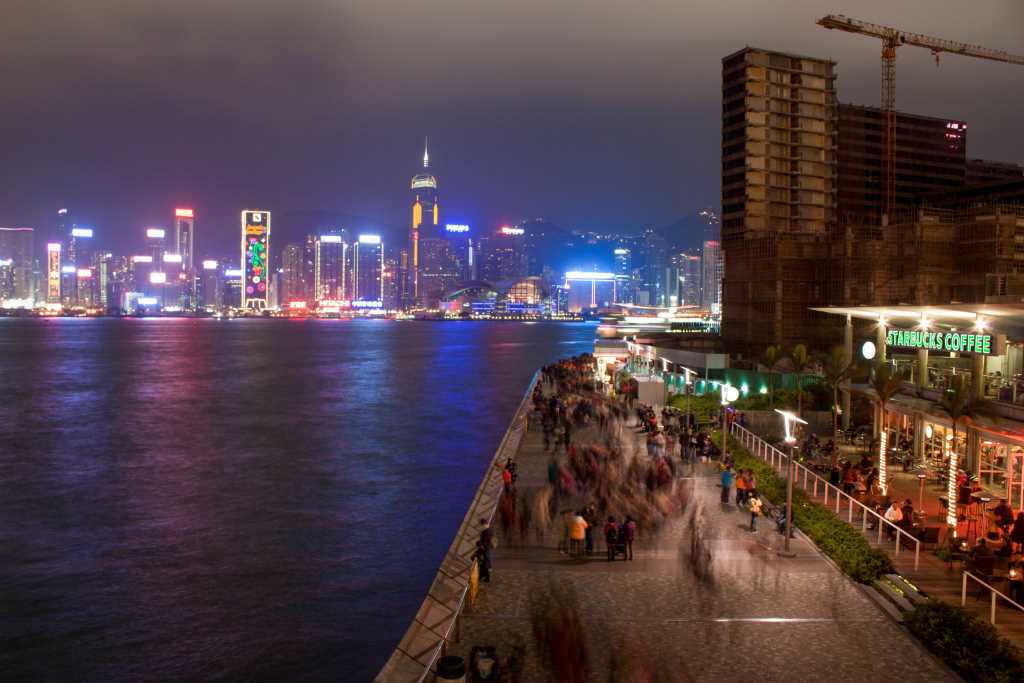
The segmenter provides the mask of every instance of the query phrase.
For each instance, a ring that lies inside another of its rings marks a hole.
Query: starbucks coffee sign
[[[988,333],[945,332],[934,332],[919,330],[889,330],[886,340],[887,346],[895,348],[922,349],[941,352],[952,352],[985,355],[998,355],[1000,351],[999,336]]]

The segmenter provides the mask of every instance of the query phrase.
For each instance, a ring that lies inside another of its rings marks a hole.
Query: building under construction
[[[836,141],[835,62],[747,47],[723,59],[722,202],[722,238],[724,255],[722,333],[730,352],[755,357],[767,344],[791,344],[812,339],[821,320],[827,318],[808,310],[818,301],[827,300],[824,256],[835,221]]]
[[[897,158],[895,203],[889,219],[884,218],[884,171],[886,144],[883,112],[877,108],[835,103],[833,61],[748,48],[723,59],[722,228],[724,259],[722,330],[727,351],[755,360],[767,345],[826,347],[835,341],[837,319],[808,310],[816,306],[968,303],[985,301],[987,297],[1024,295],[1024,226],[1021,215],[1023,181],[1015,164],[966,159],[967,127],[965,121],[896,113]],[[1001,178],[1002,184],[969,185]]]

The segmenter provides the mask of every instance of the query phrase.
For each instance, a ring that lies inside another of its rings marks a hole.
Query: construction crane
[[[904,31],[894,28],[857,20],[841,15],[828,15],[815,22],[823,27],[879,38],[882,42],[882,63],[881,108],[885,118],[886,138],[883,216],[891,217],[895,204],[895,134],[896,120],[895,97],[895,70],[896,48],[902,45],[910,45],[930,49],[938,64],[939,55],[944,52],[1020,65],[1024,65],[1024,57],[1002,51]]]

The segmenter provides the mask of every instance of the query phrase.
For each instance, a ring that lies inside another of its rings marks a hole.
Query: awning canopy
[[[980,326],[993,332],[1005,334],[1013,340],[1024,339],[1024,304],[981,304],[954,304],[935,306],[901,305],[893,306],[821,307],[811,309],[823,313],[876,321],[883,320],[900,324],[917,323],[924,319],[934,326],[964,330]]]

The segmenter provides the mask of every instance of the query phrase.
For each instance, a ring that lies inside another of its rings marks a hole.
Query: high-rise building
[[[409,271],[410,279],[409,291],[410,305],[422,305],[421,283],[422,253],[421,240],[439,237],[439,207],[437,181],[436,177],[428,172],[429,164],[429,152],[425,141],[423,160],[423,172],[414,176],[411,181],[412,198],[409,249],[411,262]]]
[[[199,282],[199,296],[202,306],[209,310],[215,310],[223,306],[224,282],[224,274],[220,263],[214,259],[202,260],[202,271],[198,278]]]
[[[163,272],[164,255],[166,252],[166,229],[159,227],[150,227],[146,229],[146,242],[148,255],[151,257],[152,270]]]
[[[282,272],[280,300],[283,306],[295,301],[307,301],[305,286],[303,278],[303,246],[295,243],[286,245],[282,253]]]
[[[630,304],[635,304],[633,296],[632,286],[632,254],[630,250],[626,248],[620,247],[613,250],[615,268],[614,266],[614,271],[616,282],[616,299],[615,303]]]
[[[0,298],[17,301],[26,307],[31,307],[35,297],[33,271],[34,228],[22,227],[20,228],[0,228],[0,261],[6,261],[10,280],[6,296]]]
[[[254,210],[242,210],[241,215],[241,262],[240,307],[249,310],[263,310],[269,307],[269,242],[271,226],[271,215],[270,211]]]
[[[678,305],[685,306],[693,306],[702,305],[703,298],[702,294],[703,278],[702,257],[697,255],[684,252],[678,255],[677,277],[678,281]]]
[[[181,300],[183,310],[194,310],[198,304],[196,292],[197,284],[197,274],[195,264],[195,211],[190,208],[176,208],[174,225],[176,253],[181,257],[181,271],[185,276],[182,282],[182,293]]]
[[[384,304],[384,289],[383,285],[384,261],[384,250],[380,235],[360,234],[355,244],[353,261],[354,267],[353,275],[354,291],[352,299],[352,306],[356,308],[382,308]]]
[[[703,266],[702,270],[701,291],[701,305],[715,316],[721,313],[721,288],[723,268],[723,263],[721,246],[718,241],[710,240],[703,243],[702,256],[700,260]]]
[[[315,283],[315,290],[314,301],[326,300],[335,301],[348,298],[346,285],[348,277],[347,268],[348,252],[349,246],[342,236],[337,234],[327,234],[319,236],[314,245],[314,270],[313,279]]]
[[[47,278],[46,301],[49,304],[62,304],[62,265],[61,261],[62,247],[61,243],[57,242],[52,242],[47,244]]]
[[[493,284],[502,283],[510,283],[528,276],[528,257],[526,246],[525,229],[521,227],[503,226],[493,234],[480,240],[481,249],[478,267],[480,278]]]
[[[837,125],[837,217],[843,225],[881,225],[883,208],[883,180],[886,149],[884,113],[878,108],[839,103]],[[965,181],[967,126],[965,122],[896,112],[896,206],[911,206],[922,193],[961,187]]]
[[[821,302],[825,285],[819,271],[826,267],[820,253],[836,220],[836,106],[834,90],[835,62],[747,47],[722,59],[722,244],[724,260],[722,337],[729,351],[755,357],[769,344],[817,343],[816,319],[822,317],[808,308]]]

